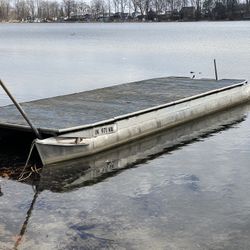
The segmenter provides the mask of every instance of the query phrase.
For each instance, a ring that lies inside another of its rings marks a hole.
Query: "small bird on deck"
[[[193,79],[197,76],[196,75],[194,71],[190,71],[190,75],[191,73],[192,75],[191,79]],[[201,72],[197,73],[200,75],[203,73]]]
[[[192,74],[192,77],[190,78],[194,79],[195,77],[195,72],[191,71],[190,70],[190,74]]]

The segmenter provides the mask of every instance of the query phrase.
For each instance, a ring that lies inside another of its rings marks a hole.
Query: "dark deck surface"
[[[205,79],[194,80],[189,78],[171,77],[166,78],[159,78],[118,85],[110,87],[89,91],[39,100],[30,102],[22,103],[21,105],[28,115],[36,127],[42,131],[49,130],[56,130],[95,123],[118,116],[174,101],[216,89],[242,82],[244,80],[222,80],[218,81]],[[19,130],[22,126],[27,128],[27,123],[21,116],[13,105],[0,107],[0,127],[13,127]]]

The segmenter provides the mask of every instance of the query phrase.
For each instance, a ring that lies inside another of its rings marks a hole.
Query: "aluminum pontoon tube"
[[[149,111],[142,110],[131,114],[127,114],[122,117],[114,118],[114,123],[104,124],[99,124],[93,127],[85,128],[78,131],[66,133],[58,137],[53,137],[43,140],[36,140],[36,146],[40,155],[43,164],[48,164],[93,154],[107,149],[136,139],[161,130],[179,125],[180,124],[233,106],[247,101],[250,97],[250,85],[244,80],[243,82],[219,89],[191,97],[179,100],[171,104],[166,103],[160,107],[152,107]],[[73,141],[70,143],[65,143],[70,137]],[[82,139],[77,142],[77,138]]]

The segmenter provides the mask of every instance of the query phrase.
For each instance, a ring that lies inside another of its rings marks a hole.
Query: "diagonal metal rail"
[[[0,78],[0,84],[1,86],[12,101],[18,110],[29,125],[35,134],[36,134],[37,138],[42,139],[42,137],[38,130],[32,123],[23,109],[20,105],[15,99],[8,89],[2,81]]]

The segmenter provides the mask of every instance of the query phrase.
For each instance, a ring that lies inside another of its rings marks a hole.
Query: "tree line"
[[[200,20],[204,19],[211,20],[219,20],[250,19],[250,0],[219,0],[91,0],[90,3],[83,0],[65,0],[61,1],[51,0],[0,0],[0,21],[35,22],[62,21],[148,21],[190,20]]]

